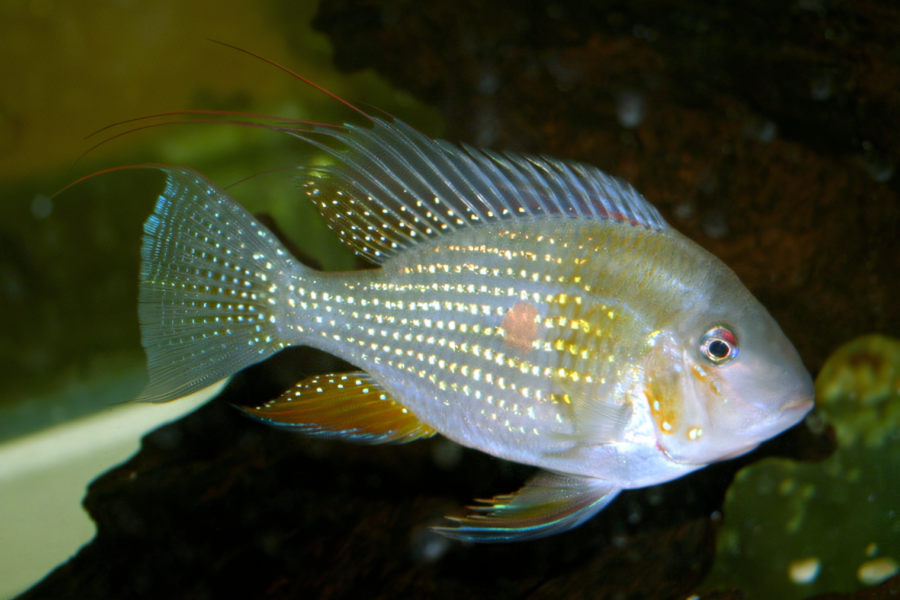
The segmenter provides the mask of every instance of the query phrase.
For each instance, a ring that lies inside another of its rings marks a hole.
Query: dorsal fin
[[[294,134],[331,155],[334,164],[301,168],[302,186],[341,239],[358,253],[379,264],[400,250],[424,240],[459,228],[505,220],[556,217],[615,220],[657,230],[668,227],[659,213],[630,185],[586,164],[510,152],[502,153],[428,138],[404,123],[374,119],[373,127],[318,127]]]

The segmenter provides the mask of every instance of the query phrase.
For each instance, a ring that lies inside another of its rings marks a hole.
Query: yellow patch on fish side
[[[672,397],[667,394],[655,380],[644,392],[649,405],[651,414],[656,424],[658,431],[664,434],[671,434],[675,433],[679,426],[680,416],[676,402],[672,402]]]
[[[711,393],[717,395],[721,395],[721,386],[715,373],[709,372],[701,367],[700,365],[693,365],[690,370],[690,371],[697,380],[709,388]]]
[[[526,302],[518,302],[506,312],[501,324],[504,337],[504,345],[525,352],[530,351],[538,336],[538,310],[533,304]]]

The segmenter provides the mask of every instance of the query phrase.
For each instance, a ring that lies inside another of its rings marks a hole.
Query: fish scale
[[[346,360],[360,371],[308,377],[261,407],[244,409],[250,416],[304,433],[365,443],[402,443],[439,433],[464,445],[543,469],[515,494],[497,496],[440,533],[469,541],[528,540],[573,528],[604,508],[620,490],[660,483],[745,451],[799,421],[812,406],[812,383],[797,354],[772,318],[722,262],[668,226],[656,210],[628,185],[586,165],[511,153],[504,154],[430,140],[401,123],[373,119],[371,128],[314,126],[289,131],[329,155],[329,164],[300,168],[300,188],[343,242],[381,268],[325,274],[300,265],[265,227],[207,179],[189,169],[163,167],[168,183],[145,227],[139,312],[151,379],[141,400],[167,401],[192,393],[292,345],[311,345]]]

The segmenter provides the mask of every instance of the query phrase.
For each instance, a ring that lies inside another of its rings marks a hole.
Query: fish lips
[[[758,442],[764,441],[777,435],[801,422],[814,405],[814,399],[812,395],[805,395],[788,401],[782,404],[777,412],[769,413],[769,418],[762,421],[757,426],[751,427],[745,432],[747,436],[753,438]]]

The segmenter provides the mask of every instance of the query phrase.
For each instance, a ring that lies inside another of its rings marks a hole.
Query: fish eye
[[[739,351],[738,344],[736,337],[728,328],[720,325],[710,329],[700,338],[700,350],[710,361],[716,364],[720,364],[736,357]]]

